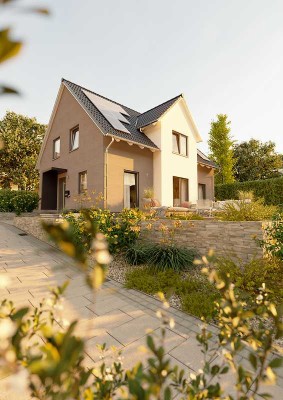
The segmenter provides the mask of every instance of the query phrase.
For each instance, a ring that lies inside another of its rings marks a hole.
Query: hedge
[[[0,192],[0,212],[16,212],[18,215],[24,212],[31,212],[38,207],[39,198],[38,193],[30,191],[14,191],[7,189],[2,189]]]
[[[217,200],[238,199],[238,191],[253,191],[256,198],[263,198],[266,205],[276,205],[283,204],[283,177],[279,177],[281,178],[277,178],[262,180],[241,182],[237,182],[229,184],[223,184],[215,186],[215,196]]]

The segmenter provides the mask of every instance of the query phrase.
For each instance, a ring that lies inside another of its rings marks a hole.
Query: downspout
[[[107,209],[107,195],[108,173],[108,153],[109,149],[113,143],[114,142],[114,138],[112,137],[110,142],[107,146],[105,150],[104,157],[104,209]]]

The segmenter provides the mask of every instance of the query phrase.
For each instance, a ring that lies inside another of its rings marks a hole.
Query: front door
[[[63,178],[59,178],[58,181],[58,211],[62,211],[65,207],[65,195],[66,183],[66,179],[65,177]]]

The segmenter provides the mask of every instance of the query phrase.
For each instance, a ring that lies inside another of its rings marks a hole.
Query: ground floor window
[[[124,208],[134,208],[138,207],[138,173],[129,171],[125,171],[124,174]]]
[[[189,180],[185,178],[175,177],[174,175],[173,180],[173,205],[175,206],[179,206],[184,202],[190,201],[189,200]]]
[[[79,194],[80,194],[84,193],[87,189],[87,171],[84,171],[79,173],[79,191],[78,189]]]
[[[199,184],[198,187],[198,198],[199,200],[203,200],[206,199],[206,185],[204,184]]]

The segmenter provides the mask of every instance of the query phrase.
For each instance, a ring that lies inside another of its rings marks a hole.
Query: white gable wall
[[[173,206],[173,176],[189,179],[189,201],[196,203],[198,196],[197,158],[197,149],[196,140],[194,134],[194,128],[188,116],[183,103],[183,98],[168,110],[156,125],[146,128],[144,132],[161,150],[154,153],[154,161],[153,165],[154,171],[153,177],[155,196],[160,202],[162,206]],[[188,137],[188,157],[172,153],[172,131],[175,131]]]

